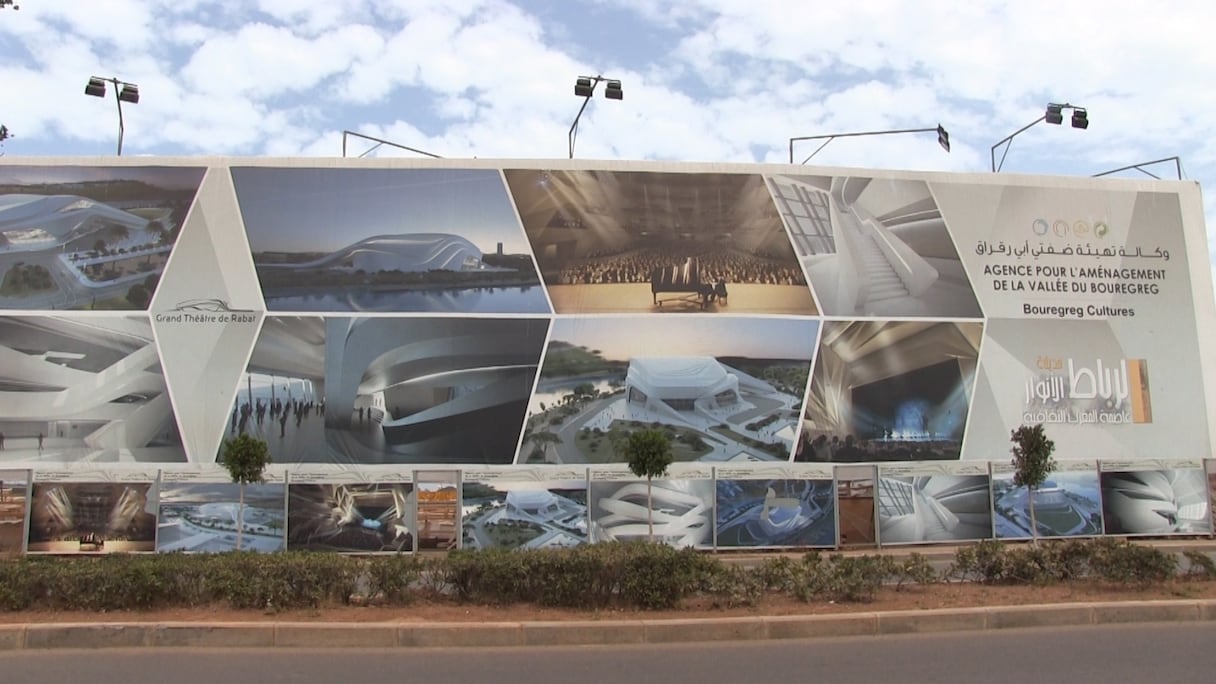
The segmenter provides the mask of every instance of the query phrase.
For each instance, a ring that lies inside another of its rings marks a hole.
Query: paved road
[[[1212,682],[1216,676],[1216,623],[1182,624],[1114,626],[894,637],[655,646],[485,649],[207,650],[178,649],[16,652],[0,654],[0,679],[7,684],[72,684],[100,682],[197,684],[220,682],[290,682],[311,683],[399,681],[406,682],[524,682],[531,684],[583,682],[753,682],[919,682],[1112,684],[1116,682]]]

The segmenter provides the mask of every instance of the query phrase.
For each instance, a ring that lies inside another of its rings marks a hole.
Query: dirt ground
[[[776,594],[759,606],[744,608],[722,608],[702,599],[689,600],[680,609],[664,611],[616,610],[588,611],[538,607],[530,605],[494,606],[463,605],[447,602],[420,602],[406,607],[340,606],[306,610],[273,612],[212,607],[150,611],[99,612],[95,613],[35,611],[0,613],[0,624],[64,622],[256,622],[261,621],[381,623],[458,622],[506,622],[529,621],[717,618],[765,615],[805,615],[1010,605],[1055,604],[1096,601],[1216,599],[1216,581],[1183,581],[1143,590],[1083,583],[1044,587],[1010,586],[988,586],[952,583],[898,590],[884,589],[872,603],[806,603]]]

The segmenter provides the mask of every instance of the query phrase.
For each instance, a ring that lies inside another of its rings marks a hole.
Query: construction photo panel
[[[714,505],[715,491],[712,468],[699,464],[673,464],[664,478],[650,481],[640,480],[626,468],[591,468],[590,475],[591,542],[603,542],[649,540],[677,547],[713,548]]]
[[[975,377],[983,323],[974,322],[884,321],[825,321],[796,457],[798,461],[834,463],[959,460]]]
[[[554,324],[529,413],[517,462],[521,464],[596,464],[622,461],[619,446],[634,431],[655,427],[669,434],[675,461],[726,462],[788,461],[791,457],[818,327],[817,320],[694,316],[660,319],[637,317],[559,317]]]
[[[83,554],[153,552],[156,544],[158,498],[156,481],[158,474],[156,470],[111,472],[82,470],[70,473],[38,473],[32,485],[27,553]]]
[[[280,312],[548,313],[550,308],[526,240],[498,170],[440,169],[233,167],[232,176],[253,259],[268,311]]]
[[[588,543],[587,471],[581,468],[547,467],[526,468],[512,467],[493,470],[467,470],[463,473],[462,500],[463,549],[511,548],[538,549],[565,548]]]
[[[26,470],[0,469],[0,555],[10,553],[20,553],[24,548],[26,537],[25,533],[26,511],[29,498],[30,471]]]
[[[148,315],[109,313],[68,316],[0,316],[0,432],[2,444],[0,462],[87,463],[183,463],[187,458]]]
[[[202,167],[116,166],[5,166],[0,169],[0,308],[31,310],[147,310],[206,170]]]
[[[287,546],[289,550],[300,550],[351,553],[412,553],[415,545],[415,514],[416,500],[411,473],[381,473],[376,475],[354,472],[310,476],[293,472],[288,490],[288,517]],[[381,481],[367,481],[374,476]]]
[[[163,471],[161,476],[156,544],[156,552],[213,553],[240,551],[267,553],[283,550],[286,523],[285,504],[286,486],[282,475],[268,474],[266,482],[246,484],[242,486],[229,480],[224,472],[185,472]]]
[[[417,503],[416,509],[417,531],[415,548],[419,551],[449,551],[459,549],[461,540],[460,480],[461,472],[453,470],[437,470],[433,471],[417,471],[414,475],[415,492]]]
[[[875,498],[877,475],[876,465],[840,465],[833,467],[836,485],[836,503],[838,523],[838,543],[841,548],[859,548],[874,547],[877,542],[877,511]]]
[[[1103,530],[1101,490],[1096,462],[1090,461],[1057,461],[1055,469],[1042,484],[1033,490],[1033,500],[1027,487],[1014,485],[1014,468],[1010,462],[993,462],[992,469],[993,508],[995,536],[1000,539],[1028,539],[1033,537],[1083,537],[1101,535]],[[1032,526],[1032,502],[1034,525]]]
[[[558,171],[508,169],[503,172],[557,313],[667,313],[671,312],[813,314],[818,312],[803,272],[762,178],[753,174],[637,172],[597,170]]]
[[[917,464],[884,464],[879,466],[877,506],[879,519],[879,542],[884,545],[968,541],[991,538],[993,534],[988,463],[921,463]]]
[[[715,547],[722,548],[831,548],[837,546],[835,487],[831,465],[797,464],[778,465],[758,464],[751,466],[718,466],[715,470]]]
[[[880,179],[864,176],[812,176],[774,175],[767,182],[825,315],[849,317],[898,317],[981,318],[983,314],[943,216],[925,181],[909,179]]]
[[[1184,535],[1209,534],[1211,530],[1207,476],[1201,460],[1173,461],[1102,461],[1100,474],[1105,528],[1104,533],[1110,535]]]

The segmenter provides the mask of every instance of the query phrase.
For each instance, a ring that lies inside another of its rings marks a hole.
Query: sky
[[[653,317],[565,317],[557,319],[550,334],[551,339],[597,351],[606,360],[624,361],[641,356],[734,356],[761,359],[811,360],[818,331],[818,322],[812,319],[733,318],[672,316],[660,326],[654,324]]]
[[[1216,176],[1216,89],[1216,53],[1209,30],[1216,22],[1216,3],[1186,0],[1155,3],[1115,0],[1100,3],[899,1],[791,2],[784,0],[351,0],[321,3],[314,0],[18,0],[19,10],[0,9],[0,76],[5,84],[0,119],[12,135],[0,148],[6,156],[109,155],[116,149],[118,116],[111,91],[103,101],[82,93],[89,76],[113,77],[139,85],[140,103],[124,105],[124,155],[341,156],[345,130],[449,157],[566,158],[569,128],[582,102],[572,91],[577,75],[601,75],[622,81],[624,100],[592,99],[582,116],[575,150],[577,158],[719,162],[788,162],[791,137],[943,126],[950,132],[951,153],[940,150],[932,133],[837,138],[814,156],[815,165],[990,173],[993,144],[1042,116],[1047,102],[1072,103],[1089,111],[1088,130],[1038,123],[1013,139],[1002,172],[1083,176],[1177,155],[1185,178],[1205,185]],[[345,135],[350,156],[362,154],[375,143]],[[1210,191],[1204,199],[1209,235],[1216,220],[1216,201]],[[1173,161],[1144,168],[1164,178],[1177,177]],[[795,143],[795,162],[816,151],[814,141]],[[368,156],[416,155],[383,145]],[[1134,169],[1123,176],[1149,178]]]
[[[341,169],[240,167],[232,169],[234,185],[252,251],[332,252],[376,235],[427,233],[450,233],[464,237],[486,253],[494,253],[501,241],[505,253],[526,254],[531,250],[517,219],[501,175],[491,170],[404,169]]]

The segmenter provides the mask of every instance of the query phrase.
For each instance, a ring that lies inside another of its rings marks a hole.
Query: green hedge
[[[271,611],[351,604],[405,605],[420,598],[494,605],[520,603],[594,610],[611,607],[653,609],[676,608],[686,597],[701,597],[718,606],[752,606],[774,592],[807,601],[871,601],[882,588],[900,589],[951,580],[995,584],[1046,584],[1083,580],[1140,588],[1180,578],[1216,580],[1216,564],[1203,552],[1185,551],[1185,565],[1174,555],[1149,546],[1103,538],[1015,546],[989,540],[959,549],[948,569],[939,574],[924,556],[914,552],[905,556],[821,554],[770,557],[750,566],[730,564],[697,551],[641,542],[584,545],[573,549],[457,551],[442,557],[396,556],[358,557],[325,553],[108,555],[84,557],[21,557],[0,561],[0,610],[142,610],[216,605]]]

